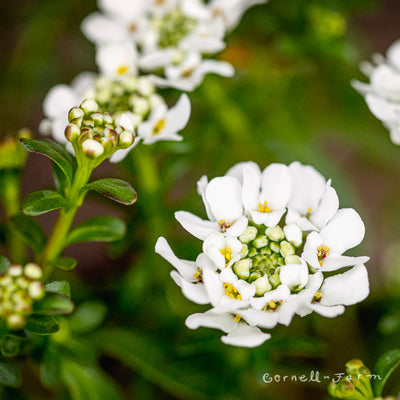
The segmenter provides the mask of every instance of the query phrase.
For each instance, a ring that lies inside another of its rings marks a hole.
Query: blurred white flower
[[[400,145],[400,40],[396,40],[388,49],[386,55],[386,59],[380,55],[374,55],[375,65],[371,63],[364,63],[360,66],[363,71],[370,79],[370,83],[366,84],[358,81],[352,81],[353,87],[363,95],[371,112],[389,129],[391,141],[395,144]]]
[[[203,241],[203,248],[195,263],[178,259],[174,254],[164,238],[159,238],[155,250],[178,270],[170,274],[187,298],[201,304],[208,304],[212,307],[203,314],[193,314],[187,318],[186,323],[189,328],[196,329],[201,326],[220,329],[227,334],[221,338],[224,343],[247,347],[258,346],[271,337],[259,329],[272,329],[277,323],[289,325],[294,315],[304,316],[314,311],[326,317],[334,317],[344,312],[344,306],[362,301],[369,293],[368,277],[364,264],[369,257],[351,257],[343,254],[348,250],[358,245],[364,237],[364,225],[358,213],[352,209],[338,209],[337,194],[328,182],[313,168],[296,162],[288,166],[281,164],[272,164],[263,171],[253,162],[245,162],[233,166],[225,176],[210,180],[203,176],[198,183],[198,192],[202,197],[209,220],[204,220],[188,212],[180,211],[175,214],[177,219],[186,230]],[[338,270],[342,272],[325,278],[324,273]],[[343,272],[344,267],[353,267]]]

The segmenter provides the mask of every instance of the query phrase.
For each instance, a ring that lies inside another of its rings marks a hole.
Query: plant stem
[[[85,191],[81,191],[81,188],[87,184],[93,169],[87,165],[82,165],[81,163],[76,171],[72,185],[66,194],[66,198],[69,204],[66,208],[62,209],[56,224],[47,242],[41,258],[40,263],[44,269],[44,279],[48,279],[53,269],[51,262],[57,259],[62,253],[67,244],[66,239],[74,219],[76,213],[79,207],[81,206],[86,193]]]

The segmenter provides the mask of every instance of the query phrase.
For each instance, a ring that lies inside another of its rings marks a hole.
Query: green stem
[[[81,191],[81,188],[86,185],[93,170],[92,166],[84,165],[79,165],[74,177],[74,180],[71,187],[66,194],[66,199],[68,200],[69,206],[61,210],[58,220],[48,240],[42,255],[40,262],[44,269],[44,279],[48,279],[53,269],[51,262],[57,259],[62,253],[66,245],[66,239],[69,232],[78,208],[81,206],[86,193],[85,191]]]

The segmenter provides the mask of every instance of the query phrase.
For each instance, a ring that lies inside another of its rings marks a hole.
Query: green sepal
[[[9,362],[5,360],[0,360],[0,383],[4,384],[4,385],[16,388],[21,386],[22,382],[22,377],[19,371],[14,365]]]
[[[381,396],[384,387],[386,383],[390,376],[396,368],[400,366],[400,349],[393,349],[383,354],[378,360],[374,368],[372,375],[378,376],[380,378],[372,380],[372,385],[374,392],[375,396]]]
[[[137,199],[137,193],[129,183],[120,179],[107,178],[98,180],[92,182],[83,187],[81,190],[92,190],[96,191],[102,195],[111,199],[119,203],[126,205],[131,205],[135,203]]]
[[[37,314],[50,316],[53,315],[59,315],[70,314],[74,309],[74,305],[72,301],[63,295],[58,294],[54,293],[48,293],[43,299],[35,303],[34,308],[34,312]]]
[[[31,247],[35,253],[40,254],[44,247],[46,242],[46,238],[42,229],[38,223],[32,218],[21,213],[20,213],[11,220],[11,224],[15,230],[21,237],[25,241],[27,245]]]
[[[71,297],[71,290],[70,283],[67,281],[53,281],[45,284],[45,292],[48,293],[53,293],[62,295],[68,298],[69,300]]]
[[[59,257],[58,259],[49,263],[51,266],[67,271],[72,271],[77,265],[77,260],[73,258],[69,257]]]
[[[5,256],[1,256],[0,254],[0,275],[5,274],[7,272],[8,268],[11,264],[11,263]]]
[[[25,215],[34,216],[40,215],[51,211],[65,207],[68,203],[66,199],[57,192],[50,190],[42,190],[31,193],[24,198],[22,202],[22,210]]]
[[[76,162],[73,156],[61,145],[57,143],[47,139],[32,139],[22,138],[21,141],[26,150],[42,154],[46,156],[56,163],[65,175],[69,183],[71,184],[73,180],[74,172],[76,168]]]
[[[75,243],[92,241],[109,242],[120,240],[124,237],[126,230],[126,225],[121,219],[108,216],[99,216],[85,221],[73,229],[68,236],[66,241],[68,245]]]
[[[39,335],[50,335],[57,332],[59,330],[59,326],[57,322],[53,316],[44,315],[32,314],[28,319],[25,329],[30,332]]]

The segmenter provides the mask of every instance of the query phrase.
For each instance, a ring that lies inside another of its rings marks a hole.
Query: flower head
[[[205,313],[191,315],[185,323],[192,329],[202,326],[217,328],[227,333],[222,339],[224,343],[252,348],[262,343],[271,336],[259,329],[271,329],[278,323],[289,325],[295,313],[302,316],[315,312],[327,317],[333,317],[344,312],[344,305],[351,305],[363,300],[369,293],[368,277],[364,264],[369,257],[351,257],[343,254],[349,249],[359,244],[364,236],[364,226],[357,212],[352,209],[338,209],[337,194],[331,186],[314,168],[296,163],[290,165],[272,164],[262,171],[254,162],[239,163],[229,170],[225,176],[214,178],[210,182],[204,177],[198,182],[198,190],[203,199],[209,220],[205,220],[186,212],[177,212],[176,217],[185,229],[203,241],[202,252],[195,262],[184,261],[176,257],[164,238],[159,238],[155,250],[178,270],[170,274],[181,288],[185,296],[194,302],[211,305],[211,309]],[[323,273],[339,270],[345,267],[351,268],[326,278]]]

